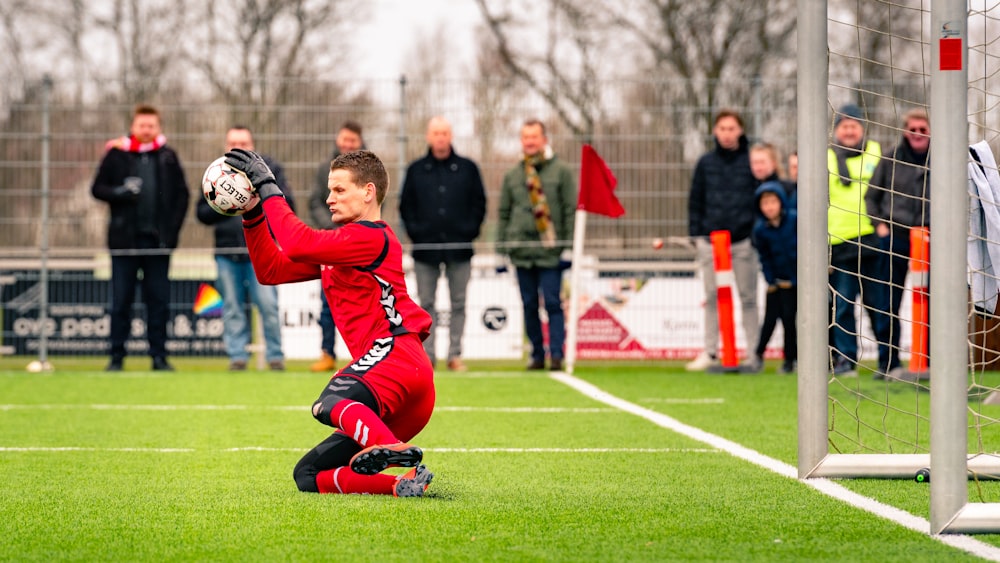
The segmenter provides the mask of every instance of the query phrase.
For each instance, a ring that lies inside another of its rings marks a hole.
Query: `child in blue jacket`
[[[760,185],[754,194],[759,218],[752,232],[752,241],[758,253],[764,277],[768,285],[765,315],[762,327],[766,329],[770,324],[771,330],[762,330],[756,350],[757,360],[762,361],[766,346],[772,334],[775,318],[780,318],[784,331],[784,361],[781,367],[781,373],[794,373],[797,356],[797,342],[795,320],[797,305],[796,285],[797,241],[797,215],[795,210],[789,208],[786,192],[779,181],[767,181]]]

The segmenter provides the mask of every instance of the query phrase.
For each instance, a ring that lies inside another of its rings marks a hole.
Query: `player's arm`
[[[248,250],[257,277],[259,282],[266,285],[273,285],[317,279],[320,277],[319,265],[294,262],[285,254],[272,237],[267,221],[263,215],[256,215],[244,220],[244,232]],[[277,207],[283,207],[289,214],[293,214],[283,198],[271,198],[269,205]]]

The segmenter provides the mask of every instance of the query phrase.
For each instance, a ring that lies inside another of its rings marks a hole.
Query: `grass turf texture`
[[[973,560],[963,552],[825,496],[808,487],[591,400],[540,373],[502,364],[473,364],[474,373],[438,373],[438,411],[416,442],[428,450],[424,459],[436,476],[425,499],[303,494],[295,490],[290,471],[301,455],[329,432],[307,413],[327,377],[308,373],[306,361],[285,372],[225,372],[225,361],[175,358],[176,373],[149,373],[146,358],[132,359],[121,374],[104,374],[103,359],[56,358],[56,374],[26,374],[24,357],[0,360],[0,459],[0,560],[343,560],[519,561],[643,560],[878,561]],[[796,378],[768,373],[753,377],[692,375],[669,363],[593,364],[579,368],[576,375],[615,395],[795,465]],[[929,486],[910,481],[843,480],[849,488],[927,518]],[[987,502],[997,500],[996,483],[983,483]],[[858,382],[875,394],[885,384]],[[14,451],[10,448],[80,448],[84,449]],[[977,538],[1000,546],[1000,536],[984,535]]]

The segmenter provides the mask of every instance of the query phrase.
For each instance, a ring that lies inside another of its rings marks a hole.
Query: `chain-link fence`
[[[577,169],[582,142],[591,142],[619,178],[618,195],[628,213],[616,222],[596,216],[588,225],[588,249],[599,256],[631,259],[685,257],[683,248],[652,254],[651,238],[687,235],[687,195],[692,164],[711,142],[708,117],[716,109],[675,103],[684,96],[682,82],[621,82],[601,84],[602,108],[594,115],[592,132],[571,132],[539,96],[513,91],[509,85],[484,81],[444,81],[418,83],[404,81],[362,82],[353,93],[332,84],[313,83],[273,84],[299,93],[294,102],[271,106],[233,106],[176,97],[151,101],[161,109],[164,133],[182,160],[193,195],[199,196],[199,182],[205,166],[222,153],[225,129],[236,122],[253,128],[258,149],[283,163],[298,204],[297,214],[307,218],[307,196],[314,186],[317,168],[328,160],[339,124],[348,118],[363,124],[366,146],[380,155],[389,167],[393,188],[383,210],[383,218],[398,228],[398,188],[407,163],[425,153],[424,128],[427,118],[441,114],[454,123],[454,150],[479,162],[488,194],[488,215],[477,249],[491,249],[502,174],[517,162],[519,125],[529,116],[545,120],[555,153]],[[25,102],[11,105],[0,129],[0,189],[5,204],[0,208],[0,258],[37,257],[45,228],[53,257],[92,255],[105,249],[106,205],[92,198],[89,188],[108,139],[127,133],[132,104],[85,99],[77,85],[56,82],[47,108],[40,94]],[[748,136],[769,140],[785,152],[794,147],[794,83],[756,83],[752,106],[738,109],[746,115]],[[193,218],[193,206],[179,242],[181,251],[211,248],[212,232]],[[47,221],[41,222],[43,185],[47,180],[51,196]],[[51,135],[43,139],[43,123],[47,118]],[[48,141],[47,162],[43,157],[44,140]]]

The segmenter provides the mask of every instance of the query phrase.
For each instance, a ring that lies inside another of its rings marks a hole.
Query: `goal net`
[[[804,477],[862,477],[926,479],[925,468],[931,475],[931,521],[933,532],[995,532],[1000,529],[1000,385],[1000,320],[997,309],[998,271],[990,257],[1000,258],[1000,176],[994,155],[1000,143],[1000,122],[996,109],[1000,87],[995,41],[1000,38],[1000,6],[979,2],[882,1],[845,2],[833,0],[825,4],[799,1],[799,56],[800,250],[800,475]]]

